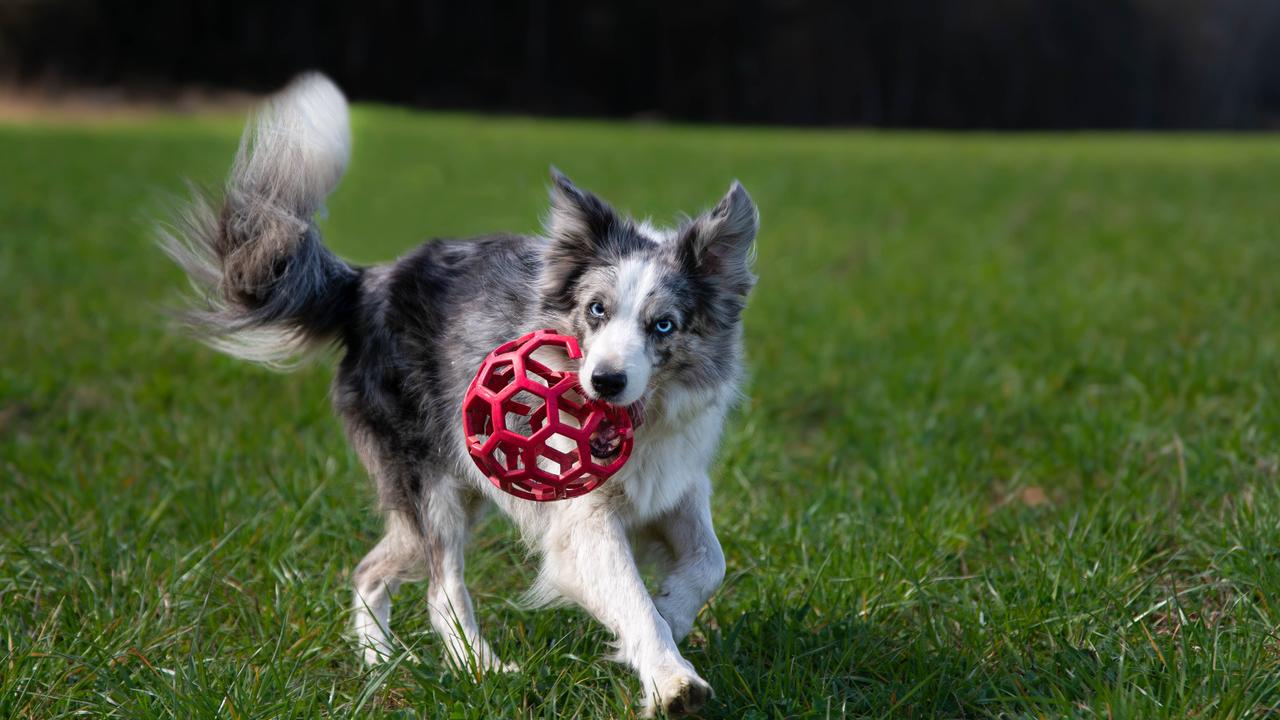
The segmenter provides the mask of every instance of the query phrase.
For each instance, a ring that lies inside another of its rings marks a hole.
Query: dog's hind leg
[[[355,587],[354,629],[366,663],[373,664],[385,660],[393,654],[389,628],[391,597],[403,582],[429,579],[428,600],[432,625],[446,645],[446,659],[456,667],[482,671],[513,671],[519,667],[501,661],[480,634],[471,599],[463,580],[465,546],[469,522],[469,513],[456,488],[446,479],[423,490],[418,519],[396,510],[389,512],[386,535],[361,562],[354,573]]]
[[[457,486],[446,480],[425,491],[422,511],[429,582],[428,600],[432,625],[445,643],[447,659],[458,668],[482,672],[519,670],[517,665],[502,662],[481,635],[470,596],[464,581],[465,549],[471,513]]]
[[[376,664],[392,655],[392,648],[389,638],[389,624],[391,597],[402,582],[423,579],[425,567],[425,557],[421,534],[417,529],[415,520],[398,511],[391,511],[387,517],[387,528],[384,536],[359,564],[354,573],[354,630],[366,664]]]

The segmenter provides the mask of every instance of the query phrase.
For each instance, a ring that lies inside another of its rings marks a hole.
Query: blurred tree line
[[[956,128],[1262,128],[1280,125],[1280,0],[926,0],[823,2],[796,0],[729,0],[607,3],[584,0],[353,2],[276,3],[247,0],[0,0],[0,82],[55,90],[106,86],[153,96],[192,86],[268,90],[300,70],[317,67],[333,75],[354,98],[436,107],[547,114],[630,116],[730,122]]]

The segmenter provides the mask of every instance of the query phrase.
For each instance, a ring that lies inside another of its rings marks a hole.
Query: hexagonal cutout
[[[547,436],[545,442],[537,444],[537,465],[539,469],[556,476],[557,480],[567,477],[577,472],[581,466],[578,440],[558,432],[553,432]]]
[[[495,443],[491,451],[491,455],[505,475],[514,474],[525,469],[523,447],[513,442],[500,438]]]
[[[525,360],[526,375],[532,380],[548,387],[553,386],[565,378],[567,373],[576,368],[577,363],[570,358],[565,347],[555,343],[544,343],[539,345],[526,355]]]
[[[554,371],[541,364],[531,360],[526,359],[525,363],[526,379],[543,387],[549,387],[553,386],[562,379],[563,374]]]
[[[492,402],[483,397],[473,395],[464,408],[464,430],[469,437],[474,437],[479,443],[484,443],[494,431],[493,420],[493,407]]]
[[[513,363],[510,359],[493,360],[484,372],[484,376],[480,385],[495,395],[499,394],[513,382],[515,374]]]
[[[558,411],[560,422],[569,427],[576,428],[582,428],[584,423],[588,420],[592,412],[587,400],[579,388],[574,386],[560,394],[556,403]]]
[[[530,391],[521,389],[501,402],[504,429],[523,437],[528,437],[540,427],[540,423],[535,422],[533,416],[536,412],[545,416],[545,410],[546,400]]]

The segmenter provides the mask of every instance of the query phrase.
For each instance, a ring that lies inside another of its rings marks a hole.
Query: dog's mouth
[[[623,437],[612,423],[605,419],[591,436],[589,442],[591,453],[594,457],[606,460],[610,460],[618,455],[622,447]],[[641,399],[625,407],[631,421],[633,429],[638,428],[644,421],[644,398]]]

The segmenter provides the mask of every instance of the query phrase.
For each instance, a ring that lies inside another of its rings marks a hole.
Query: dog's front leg
[[[653,527],[672,550],[672,562],[655,599],[655,605],[671,629],[675,641],[680,642],[691,630],[695,619],[702,606],[722,583],[725,572],[725,558],[713,528],[710,507],[710,481],[704,477],[687,498],[672,511],[655,522]]]
[[[688,712],[702,705],[711,695],[711,688],[680,654],[670,628],[653,603],[640,576],[623,525],[613,514],[603,507],[587,507],[583,504],[564,513],[550,530],[545,543],[544,581],[550,582],[558,593],[576,602],[615,634],[618,648],[617,659],[634,667],[644,686],[644,714],[651,717],[660,707],[672,713]]]

